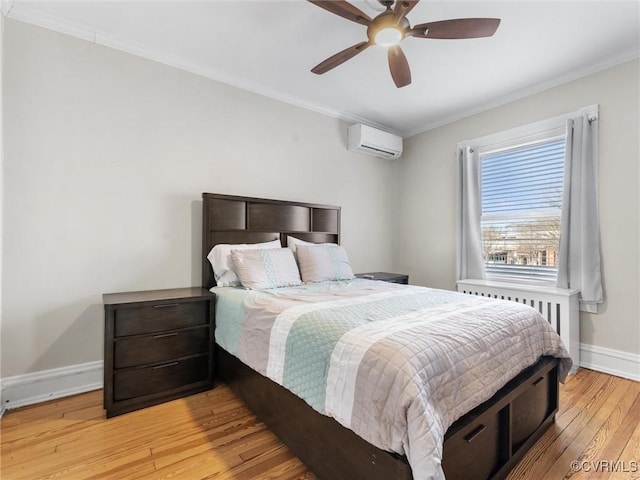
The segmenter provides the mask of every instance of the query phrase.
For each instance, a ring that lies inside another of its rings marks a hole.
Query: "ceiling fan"
[[[500,23],[500,18],[464,18],[430,22],[411,26],[406,16],[417,4],[420,0],[377,0],[387,9],[372,19],[356,7],[344,0],[307,0],[310,2],[332,13],[367,27],[367,40],[352,46],[328,58],[314,67],[311,72],[321,75],[338,66],[373,45],[388,47],[388,59],[391,75],[397,87],[401,88],[411,83],[411,74],[408,62],[399,44],[405,37],[444,39],[463,39],[489,37],[495,33]]]

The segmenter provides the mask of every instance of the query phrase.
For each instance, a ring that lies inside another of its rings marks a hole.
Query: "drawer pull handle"
[[[177,336],[178,334],[178,332],[172,332],[174,333],[169,333],[154,335],[153,338],[155,339],[168,337]]]
[[[544,379],[544,377],[541,377],[538,379],[532,384],[534,388],[535,387],[538,386]]]
[[[167,304],[153,305],[153,308],[160,308],[175,307],[179,305],[178,303],[173,303],[171,304]]]
[[[154,369],[158,369],[165,368],[177,365],[180,362],[171,362],[171,363],[160,365],[159,365],[152,367]]]
[[[464,439],[468,444],[472,441],[477,437],[486,429],[486,425],[480,425],[464,438]]]

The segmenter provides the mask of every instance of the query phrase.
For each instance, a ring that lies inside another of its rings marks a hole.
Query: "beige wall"
[[[7,40],[5,85],[6,169],[3,288],[2,377],[102,359],[102,292],[200,285],[201,195],[202,191],[342,205],[342,237],[356,271],[383,270],[392,268],[392,232],[395,172],[392,162],[346,152],[346,123],[166,66],[9,19],[4,25]]]
[[[2,377],[102,359],[102,293],[200,284],[200,193],[205,191],[336,204],[343,206],[343,240],[356,270],[392,270],[410,273],[413,283],[446,288],[454,288],[455,200],[455,151],[457,142],[565,113],[592,103],[600,103],[600,199],[604,269],[607,302],[599,315],[582,314],[582,342],[640,354],[639,161],[639,66],[637,60],[405,140],[403,159],[391,162],[346,152],[346,123],[143,59],[15,21],[7,20],[4,81],[5,161],[2,292]]]
[[[618,66],[416,136],[405,141],[405,151],[400,172],[400,221],[402,236],[397,269],[410,273],[413,281],[419,284],[454,289],[455,283],[456,145],[460,141],[493,133],[576,110],[594,103],[600,104],[600,176],[599,193],[603,263],[606,301],[599,314],[581,314],[581,342],[640,355],[640,193],[640,124],[639,119],[640,91],[639,64],[637,60]]]

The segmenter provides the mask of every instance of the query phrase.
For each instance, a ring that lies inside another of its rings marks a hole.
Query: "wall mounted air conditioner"
[[[403,148],[402,137],[385,132],[363,124],[356,124],[349,127],[348,132],[348,150],[355,152],[388,159],[397,159],[402,153]]]

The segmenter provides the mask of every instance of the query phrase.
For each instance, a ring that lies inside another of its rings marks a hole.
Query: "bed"
[[[216,309],[217,377],[228,383],[233,390],[280,439],[321,479],[415,479],[442,478],[443,472],[449,480],[458,478],[471,479],[503,478],[553,421],[558,407],[558,381],[568,370],[571,361],[550,356],[535,357],[494,387],[489,398],[470,403],[468,394],[459,397],[443,412],[457,420],[446,422],[446,433],[432,438],[417,427],[428,415],[406,417],[406,428],[417,433],[390,432],[384,425],[374,428],[367,424],[368,412],[361,413],[354,407],[341,417],[341,403],[335,400],[329,416],[322,414],[333,397],[328,395],[317,405],[310,399],[303,400],[292,392],[297,390],[290,385],[284,388],[271,379],[275,370],[251,361],[250,356],[242,356],[224,331],[233,323],[230,299],[241,294],[232,290],[228,294],[218,287],[219,302]],[[311,243],[340,243],[340,208],[332,206],[204,193],[203,198],[202,284],[210,288],[216,284],[207,254],[218,244],[249,244],[279,240],[285,246],[289,235]],[[416,309],[412,302],[425,301],[422,287],[407,287],[366,280],[354,280],[340,285],[301,287],[279,290],[276,303],[265,294],[258,293],[259,303],[271,302],[266,310],[274,310],[273,306],[298,301],[300,293],[297,288],[307,289],[306,295],[325,295],[323,288],[331,289],[331,295],[356,296],[356,302],[368,302],[371,297],[387,311],[394,302]],[[430,295],[440,298],[435,308],[447,310],[450,303],[465,302],[464,309],[494,310],[501,304],[487,299],[456,298],[454,292],[434,291]],[[373,408],[367,398],[379,394],[373,385],[358,407]],[[555,345],[555,357],[568,357],[561,346]],[[344,421],[350,415],[365,417],[356,422]],[[274,326],[283,315],[277,310],[272,318]],[[278,337],[269,330],[261,333],[268,339]],[[349,381],[343,379],[342,389],[353,390]],[[305,358],[292,356],[292,368]],[[395,442],[403,445],[385,449],[380,446]],[[391,405],[395,395],[391,390],[387,394]],[[472,365],[474,373],[481,362],[477,361]],[[474,381],[484,383],[485,374]],[[350,303],[346,310],[359,310]],[[244,351],[258,348],[254,343]],[[405,421],[403,412],[395,416]],[[340,372],[343,378],[356,378]],[[432,455],[430,448],[439,442]],[[429,423],[428,429],[439,430]],[[503,328],[494,328],[498,335]],[[368,356],[371,349],[363,348]],[[422,355],[422,346],[417,351]]]

